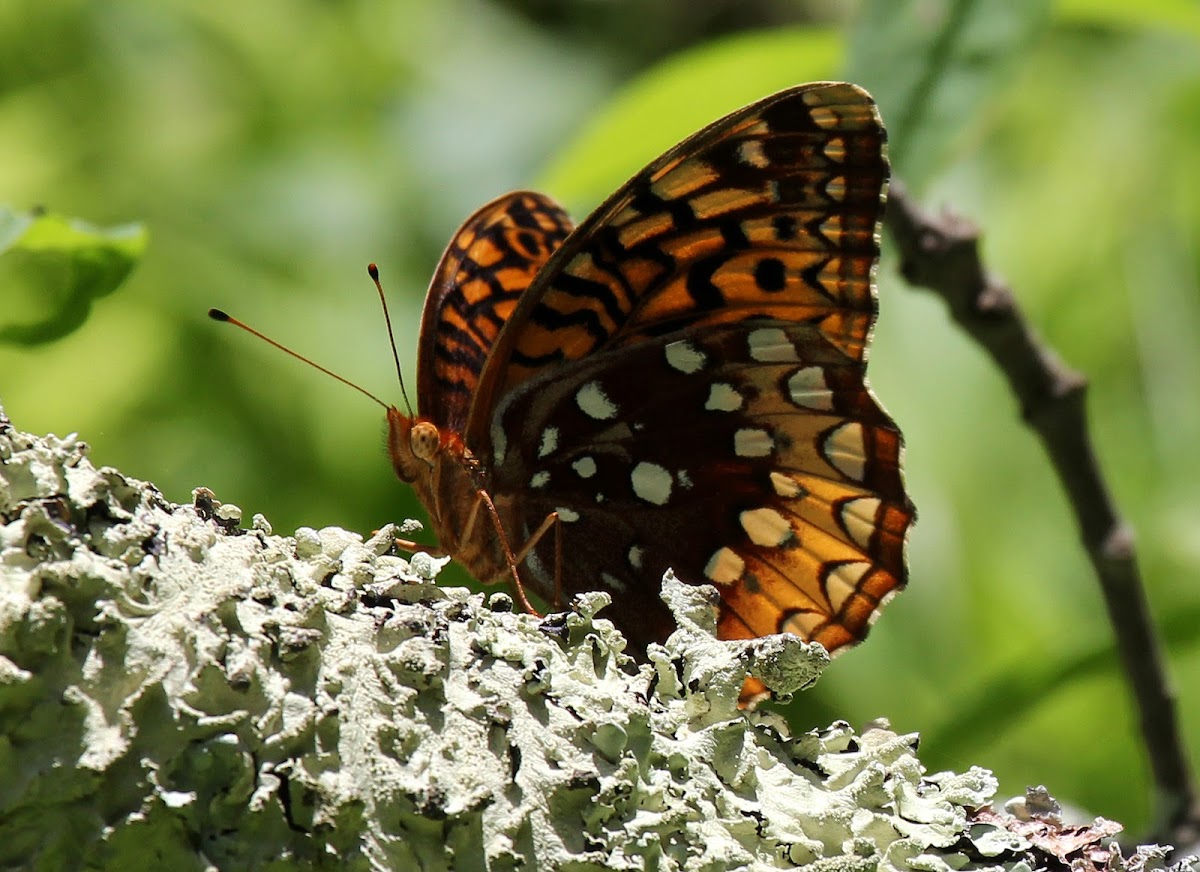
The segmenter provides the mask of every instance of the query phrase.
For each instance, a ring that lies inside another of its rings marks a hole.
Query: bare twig
[[[1064,487],[1080,527],[1083,544],[1095,570],[1115,634],[1120,658],[1139,711],[1140,724],[1157,791],[1155,838],[1178,845],[1193,843],[1197,837],[1200,813],[1190,767],[1180,733],[1173,690],[1167,676],[1161,643],[1154,625],[1136,561],[1133,532],[1120,515],[1102,475],[1087,428],[1085,401],[1087,379],[1069,367],[1036,335],[1021,312],[1008,285],[985,268],[980,259],[977,227],[953,214],[932,215],[918,208],[900,183],[892,183],[886,225],[901,254],[901,272],[908,282],[930,289],[944,299],[958,324],[987,351],[1008,380],[1026,422],[1040,437]]]

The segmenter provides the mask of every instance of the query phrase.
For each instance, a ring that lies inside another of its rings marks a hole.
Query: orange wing
[[[456,236],[435,277],[423,327],[419,383],[422,412],[461,435],[479,465],[477,482],[492,495],[509,543],[519,551],[552,512],[560,523],[527,552],[521,568],[523,581],[548,600],[602,587],[615,597],[608,613],[637,647],[666,638],[673,621],[658,596],[663,571],[671,566],[684,581],[715,584],[721,595],[719,629],[725,639],[792,631],[836,651],[862,638],[884,601],[906,583],[905,538],[915,514],[903,486],[901,434],[866,386],[866,352],[877,307],[873,281],[887,172],[884,130],[870,96],[852,84],[820,83],[789,89],[729,115],[684,141],[635,176],[572,233],[561,210],[537,194],[515,194],[483,207]],[[556,538],[567,557],[559,578],[553,569]]]
[[[551,257],[520,300],[485,363],[466,431],[467,446],[490,462],[489,484],[511,542],[521,545],[552,511],[558,513],[566,563],[560,581],[563,594],[604,587],[615,595],[610,615],[638,647],[663,639],[673,626],[657,592],[667,566],[685,580],[715,584],[721,593],[720,634],[733,639],[789,630],[837,650],[862,638],[884,601],[906,582],[904,539],[915,514],[902,486],[900,433],[865,385],[866,351],[877,306],[873,282],[887,170],[884,132],[870,96],[851,84],[819,84],[790,89],[732,114],[681,143],[630,181],[581,225]],[[556,597],[552,536],[528,554],[526,582],[547,599]]]
[[[787,90],[740,110],[689,137],[643,170],[593,213],[550,259],[514,313],[515,329],[507,330],[483,372],[467,443],[482,447],[488,440],[493,401],[522,382],[606,348],[695,325],[735,322],[754,316],[813,322],[852,359],[862,361],[877,307],[872,281],[888,164],[882,154],[886,136],[873,101],[862,89],[850,84],[815,83]]]
[[[516,191],[491,201],[469,217],[455,234],[441,260],[430,285],[424,309],[418,357],[418,410],[440,427],[460,434],[465,430],[470,404],[476,392],[478,377],[498,335],[515,308],[519,297],[572,230],[570,219],[552,200],[540,194]]]

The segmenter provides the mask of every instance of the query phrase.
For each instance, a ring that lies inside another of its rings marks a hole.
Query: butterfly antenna
[[[221,310],[213,308],[208,313],[211,318],[217,321],[228,323],[243,330],[283,352],[303,362],[347,386],[359,392],[387,410],[389,406],[369,391],[267,336]]]
[[[383,288],[380,281],[378,268],[375,263],[370,263],[367,270],[377,289],[385,318],[390,343],[402,396],[406,405],[409,417],[414,417],[414,412],[407,394],[389,312]]]

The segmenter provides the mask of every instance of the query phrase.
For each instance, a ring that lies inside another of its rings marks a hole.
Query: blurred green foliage
[[[443,244],[473,207],[512,187],[543,185],[581,216],[649,158],[722,112],[796,81],[849,77],[875,92],[890,127],[895,170],[932,206],[948,204],[983,227],[988,262],[1011,281],[1038,330],[1091,381],[1090,411],[1100,454],[1123,509],[1138,530],[1141,562],[1165,629],[1191,753],[1200,755],[1200,498],[1200,13],[1195,2],[867,0],[851,22],[826,17],[831,4],[795,2],[471,2],[266,0],[252,4],[190,0],[9,0],[0,6],[0,199],[17,214],[41,206],[102,225],[145,224],[152,240],[132,278],[67,336],[36,346],[0,345],[0,400],[20,428],[82,433],[98,461],[155,482],[179,502],[201,483],[283,530],[334,523],[365,531],[419,512],[410,494],[393,479],[383,449],[380,411],[356,394],[203,317],[218,305],[386,397],[397,398],[385,334],[364,266],[377,260],[389,290],[406,372],[411,374],[422,293]],[[1137,826],[1149,815],[1146,768],[1100,600],[1054,475],[995,372],[928,295],[904,287],[885,248],[872,384],[908,436],[908,481],[921,514],[911,542],[911,585],[878,623],[870,641],[840,660],[791,713],[797,726],[887,716],[898,729],[923,732],[923,758],[933,766],[990,765],[1010,793],[1042,781],[1060,798]],[[3,274],[0,336],[56,312],[65,295],[42,300]]]
[[[82,326],[90,314],[92,301],[117,290],[144,253],[148,236],[143,225],[129,224],[109,229],[96,228],[84,221],[39,212],[17,214],[0,206],[0,287],[6,288],[5,323],[0,325],[0,345],[33,346],[60,339]],[[21,323],[20,307],[28,308],[31,320]]]

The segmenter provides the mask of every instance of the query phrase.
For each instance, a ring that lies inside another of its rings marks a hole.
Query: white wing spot
[[[579,476],[585,479],[590,478],[596,474],[597,470],[597,465],[595,459],[589,456],[582,456],[572,463],[572,467]]]
[[[644,501],[657,505],[665,505],[670,498],[673,481],[670,472],[660,465],[647,462],[640,462],[634,468],[631,474],[631,480],[634,493]]]
[[[858,590],[858,585],[862,578],[871,568],[871,564],[863,562],[841,564],[826,576],[825,587],[830,604],[835,613],[841,610],[844,605]]]
[[[807,641],[812,639],[817,629],[826,622],[826,617],[820,613],[801,611],[792,614],[784,621],[780,628],[780,632],[787,632],[799,636]]]
[[[533,577],[545,580],[553,581],[553,574],[548,572],[546,567],[539,558],[535,549],[531,549],[525,556],[525,565],[528,566]]]
[[[734,439],[735,454],[740,457],[765,457],[770,455],[773,449],[773,440],[769,432],[763,429],[753,428],[743,428],[735,432]]]
[[[876,527],[876,519],[882,503],[878,498],[870,497],[861,497],[846,502],[841,509],[841,519],[843,526],[854,543],[864,549],[868,548]]]
[[[497,423],[491,427],[494,466],[498,467],[502,465],[506,456],[507,444],[507,436],[502,426]]]
[[[691,488],[693,484],[691,477],[687,470],[681,469],[676,472],[675,477],[680,486],[684,488]]]
[[[558,428],[552,426],[547,428],[543,431],[537,455],[539,459],[546,457],[556,450],[558,442]]]
[[[531,477],[530,482],[531,487],[536,488],[543,488],[550,482],[550,472],[543,470],[537,472]]]
[[[826,157],[832,161],[840,163],[845,161],[847,156],[846,140],[840,136],[829,137],[823,148],[823,151]]]
[[[786,499],[794,499],[804,495],[804,491],[798,483],[792,478],[782,473],[773,470],[770,474],[770,480],[777,495]]]
[[[742,527],[752,542],[757,545],[769,547],[780,547],[795,539],[795,535],[788,521],[777,511],[771,508],[765,507],[741,512],[739,518]]]
[[[626,592],[626,585],[617,577],[603,570],[600,575],[602,582],[611,589],[619,593]]]
[[[741,408],[745,398],[728,383],[713,383],[710,387],[710,393],[705,405],[705,409],[715,411],[735,411]]]
[[[740,578],[745,568],[745,562],[738,554],[727,547],[722,547],[712,555],[704,570],[704,575],[710,580],[718,584],[732,584]]]
[[[788,378],[787,385],[791,401],[801,407],[819,410],[831,410],[833,406],[833,397],[822,368],[815,366],[800,368]]]
[[[627,556],[630,564],[634,569],[640,570],[643,566],[643,562],[644,552],[641,546],[634,545],[629,548]]]
[[[611,402],[597,382],[593,381],[583,385],[576,394],[576,401],[580,409],[589,416],[598,420],[606,420],[615,417],[617,413],[617,407]]]
[[[555,510],[559,518],[559,520],[565,523],[572,523],[577,522],[580,518],[579,513],[567,507],[557,507]]]
[[[827,461],[851,480],[862,482],[866,463],[863,426],[856,422],[847,422],[833,430],[826,438],[822,447],[822,454]]]
[[[795,362],[799,360],[795,347],[781,328],[760,328],[750,332],[748,338],[749,354],[755,360],[761,362]]]
[[[671,367],[685,374],[694,374],[703,368],[707,362],[707,356],[690,342],[683,339],[669,344],[665,348],[665,354],[667,362]]]
[[[606,498],[603,493],[597,492],[595,495],[595,502],[598,504],[605,502]]]
[[[737,150],[737,158],[742,163],[758,169],[764,169],[771,164],[763,149],[761,141],[748,139],[740,144]]]
[[[839,117],[838,112],[831,106],[818,104],[815,100],[820,98],[814,93],[812,102],[806,98],[806,103],[808,103],[810,116],[815,123],[824,128],[831,128],[845,122]]]

